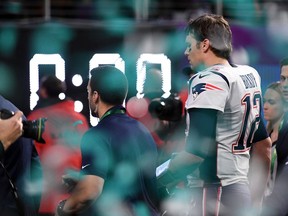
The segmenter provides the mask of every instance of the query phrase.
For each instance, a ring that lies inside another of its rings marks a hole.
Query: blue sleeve
[[[190,121],[189,130],[188,136],[186,142],[186,151],[190,153],[194,154],[202,158],[207,158],[205,157],[213,155],[216,153],[217,147],[215,142],[216,138],[216,134],[217,112],[219,111],[212,109],[199,109],[193,108],[188,110],[189,117]]]
[[[109,145],[107,138],[95,130],[89,130],[89,131],[85,133],[83,137],[81,142],[82,162],[82,173],[85,175],[93,175],[98,176],[104,179],[106,179],[108,174],[112,158],[111,155]]]

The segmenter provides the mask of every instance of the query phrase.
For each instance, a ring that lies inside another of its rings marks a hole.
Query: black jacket
[[[19,211],[19,207],[13,194],[11,186],[9,179],[5,173],[6,168],[6,170],[14,185],[16,186],[19,199],[22,205],[22,212],[24,212],[22,215],[29,216],[36,216],[37,214],[40,202],[40,193],[38,189],[42,188],[41,183],[42,171],[38,154],[33,144],[33,140],[28,138],[21,137],[11,145],[5,152],[2,158],[0,158],[1,162],[5,168],[5,170],[2,166],[0,166],[0,215],[7,216],[21,215]],[[19,109],[9,101],[4,98],[0,95],[0,109],[4,108],[10,110],[14,112]],[[23,121],[26,121],[26,119],[23,115]],[[38,190],[38,193],[34,190]]]

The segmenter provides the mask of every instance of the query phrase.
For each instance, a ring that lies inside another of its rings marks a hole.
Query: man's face
[[[282,66],[281,71],[280,77],[280,81],[282,89],[283,96],[285,99],[287,103],[288,101],[288,65],[284,65],[286,66]]]
[[[186,36],[186,41],[187,47],[184,53],[186,55],[189,62],[193,67],[199,70],[202,70],[198,68],[203,65],[202,55],[202,52],[200,48],[201,42],[198,42],[191,33]]]
[[[90,79],[87,86],[88,98],[89,106],[91,113],[91,115],[95,117],[99,117],[98,114],[98,93],[96,91],[92,92],[90,91],[92,91],[90,85]]]

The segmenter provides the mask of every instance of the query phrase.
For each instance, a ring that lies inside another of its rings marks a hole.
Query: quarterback
[[[189,22],[186,31],[186,39],[187,47],[185,54],[191,65],[199,72],[189,79],[189,94],[186,103],[186,107],[189,118],[189,129],[185,149],[172,159],[169,165],[169,175],[178,178],[181,171],[188,170],[192,171],[198,167],[200,171],[200,177],[204,182],[202,203],[197,204],[201,215],[245,215],[253,208],[260,207],[269,172],[271,141],[266,131],[262,118],[262,107],[261,82],[258,72],[250,66],[234,65],[228,61],[232,50],[232,34],[228,23],[222,16],[210,14],[201,16]],[[247,176],[251,172],[251,179]]]

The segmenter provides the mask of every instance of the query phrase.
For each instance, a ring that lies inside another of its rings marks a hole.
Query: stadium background
[[[118,53],[125,62],[125,71],[130,85],[128,98],[136,95],[136,63],[142,53],[163,53],[171,60],[172,92],[178,92],[185,86],[186,78],[181,71],[188,63],[184,55],[185,45],[184,27],[189,17],[195,17],[202,13],[207,12],[222,14],[229,20],[232,29],[234,49],[232,59],[234,63],[248,64],[256,68],[262,77],[262,90],[270,83],[279,79],[279,62],[283,57],[288,56],[288,14],[287,9],[288,5],[285,1],[211,0],[170,1],[142,0],[126,1],[106,0],[84,0],[78,1],[64,0],[38,1],[28,0],[24,1],[10,0],[5,0],[0,2],[0,92],[19,107],[26,114],[30,113],[29,102],[30,95],[29,78],[29,63],[35,54],[60,54],[65,62],[65,73],[68,90],[66,95],[82,102],[84,106],[81,112],[88,116],[88,111],[86,82],[77,87],[72,84],[72,77],[76,74],[80,74],[84,80],[88,77],[90,59],[97,53]],[[39,76],[55,73],[55,65],[39,65]]]

